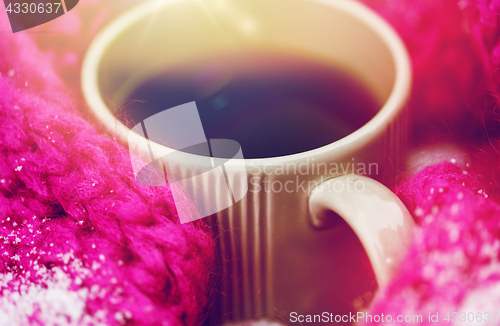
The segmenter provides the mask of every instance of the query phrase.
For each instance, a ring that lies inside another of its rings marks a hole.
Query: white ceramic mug
[[[219,207],[227,207],[213,216],[219,229],[218,246],[221,258],[217,291],[213,294],[209,324],[219,324],[228,320],[243,320],[267,317],[290,323],[290,313],[304,314],[343,313],[354,311],[353,300],[370,290],[370,270],[359,266],[365,249],[380,287],[387,283],[408,243],[413,221],[405,207],[392,192],[380,183],[366,176],[353,174],[350,168],[333,174],[326,170],[304,173],[289,168],[287,173],[276,172],[284,167],[302,167],[302,171],[323,165],[374,164],[378,170],[373,177],[391,187],[402,166],[407,134],[407,117],[405,108],[411,85],[411,69],[407,53],[402,42],[392,28],[377,15],[361,4],[346,0],[156,0],[139,5],[115,20],[95,38],[85,58],[82,73],[83,93],[92,111],[107,128],[144,160],[144,164],[133,167],[136,173],[144,166],[168,154],[176,154],[159,161],[172,173],[180,175],[197,190],[194,207],[199,208],[206,202]],[[225,53],[235,48],[263,47],[268,45],[313,53],[357,76],[371,89],[381,104],[381,110],[361,128],[341,139],[323,147],[293,155],[252,160],[232,159],[208,167],[225,166],[225,173],[197,174],[197,169],[207,171],[206,158],[177,151],[144,138],[144,134],[133,132],[115,118],[110,108],[121,103],[132,89],[159,71],[192,59]],[[295,191],[265,191],[266,184],[307,184]],[[228,185],[239,197],[228,202],[228,195],[218,187]],[[347,223],[335,223],[336,213]]]

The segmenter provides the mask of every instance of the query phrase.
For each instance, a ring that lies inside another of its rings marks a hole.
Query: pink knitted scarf
[[[94,0],[83,1],[68,14],[33,31],[59,30],[64,33],[52,38],[46,33],[0,34],[0,200],[0,324],[39,325],[71,324],[192,325],[202,320],[213,256],[213,241],[203,221],[180,226],[168,188],[143,187],[135,183],[130,168],[130,156],[124,148],[87,120],[78,85],[81,58],[88,43],[99,27],[134,1],[125,1],[119,6]],[[410,52],[414,70],[414,85],[411,103],[412,145],[416,153],[443,146],[458,149],[469,160],[470,166],[446,163],[430,166],[415,174],[408,174],[397,191],[419,224],[411,247],[398,273],[387,287],[379,291],[366,314],[374,315],[423,315],[423,323],[430,323],[427,316],[439,314],[439,324],[448,324],[443,318],[452,312],[482,313],[498,311],[499,292],[500,209],[499,205],[500,137],[497,109],[500,96],[500,56],[499,1],[391,0],[364,0],[388,20],[402,36]],[[10,30],[2,13],[0,17],[0,31]]]
[[[202,222],[180,225],[169,189],[140,186],[134,181],[129,152],[109,136],[97,132],[94,126],[84,119],[45,55],[39,51],[27,34],[1,34],[0,39],[0,299],[0,325],[161,325],[194,325],[201,319],[207,296],[207,284],[213,257],[213,242],[208,229]],[[0,22],[1,31],[7,28],[3,18]]]

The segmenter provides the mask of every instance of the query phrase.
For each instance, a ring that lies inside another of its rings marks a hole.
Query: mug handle
[[[390,190],[379,182],[365,176],[350,174],[327,180],[313,190],[309,198],[309,207],[310,219],[313,225],[319,228],[324,228],[331,224],[332,212],[336,214],[346,221],[355,233],[366,251],[374,271],[379,287],[383,287],[388,283],[410,244],[412,231],[415,226],[413,218],[399,198]]]

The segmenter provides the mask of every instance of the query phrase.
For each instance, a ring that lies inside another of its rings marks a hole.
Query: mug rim
[[[278,165],[292,161],[304,161],[311,157],[319,157],[344,148],[343,152],[362,147],[380,134],[405,106],[410,94],[412,79],[412,72],[408,52],[397,32],[381,17],[365,5],[354,0],[311,0],[311,1],[324,4],[354,16],[373,30],[387,47],[392,57],[395,69],[394,83],[390,95],[374,117],[353,132],[342,138],[321,147],[298,153],[274,157],[243,159],[233,159],[225,162],[225,167],[241,167],[241,161],[251,161],[254,166]],[[119,138],[125,144],[131,142],[136,143],[149,141],[126,126],[112,114],[110,108],[105,104],[98,86],[98,73],[101,61],[107,49],[115,38],[127,28],[145,16],[150,14],[161,7],[179,2],[184,0],[151,0],[130,9],[114,20],[98,33],[88,48],[83,60],[81,78],[82,92],[90,110],[95,116],[111,133]],[[202,156],[194,154],[183,153],[150,140],[151,149],[155,152],[170,153],[176,152],[180,160],[191,162]]]

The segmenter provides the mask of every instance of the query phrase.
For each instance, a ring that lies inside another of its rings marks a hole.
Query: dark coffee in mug
[[[177,66],[161,71],[142,82],[130,92],[117,115],[129,127],[161,111],[195,100],[207,139],[232,139],[240,144],[245,158],[267,158],[299,153],[321,147],[344,137],[361,127],[377,113],[381,106],[367,87],[357,78],[326,61],[307,54],[267,50],[257,51],[253,50],[238,52],[196,60],[187,60]],[[162,140],[168,145],[169,140]]]

